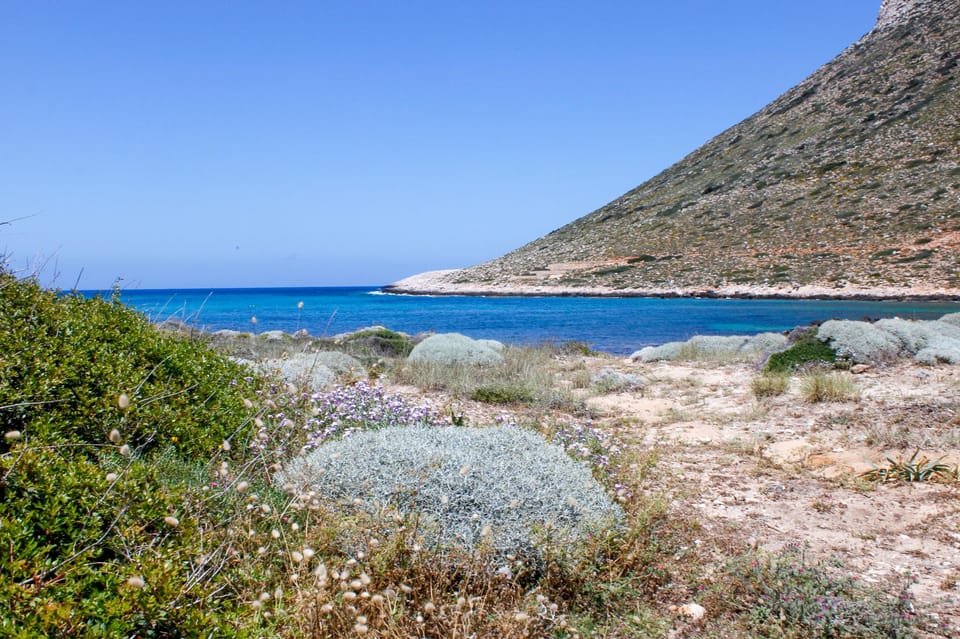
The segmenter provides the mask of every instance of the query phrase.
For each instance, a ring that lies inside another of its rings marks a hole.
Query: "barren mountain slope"
[[[605,206],[525,246],[491,262],[432,278],[428,286],[399,283],[400,290],[452,292],[548,292],[552,290],[633,293],[645,292],[790,294],[797,291],[896,296],[919,292],[960,296],[960,0],[885,0],[875,29],[754,116],[722,133],[672,167]]]

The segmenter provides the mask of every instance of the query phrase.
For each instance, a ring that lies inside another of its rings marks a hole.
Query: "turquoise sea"
[[[585,342],[596,350],[625,355],[646,345],[686,339],[696,334],[748,334],[766,331],[783,331],[812,322],[835,318],[856,319],[890,317],[932,319],[951,312],[960,312],[960,304],[935,302],[875,302],[853,301],[542,297],[403,296],[382,294],[377,287],[327,287],[319,288],[280,288],[123,290],[120,298],[155,321],[178,319],[208,330],[228,329],[261,332],[269,330],[295,331],[301,328],[316,336],[329,336],[379,324],[401,332],[459,332],[477,338],[490,338],[516,344],[575,340]]]
[[[694,335],[729,335],[788,330],[817,320],[895,317],[932,320],[946,313],[960,312],[960,304],[943,302],[885,302],[792,300],[691,299],[563,297],[493,297],[384,295],[378,287],[326,287],[322,288],[266,288],[122,290],[121,299],[157,322],[173,318],[210,331],[225,329],[262,332],[272,330],[291,332],[305,328],[311,335],[328,336],[378,324],[405,333],[436,332],[459,332],[472,337],[496,339],[514,344],[575,340],[587,343],[596,350],[625,355],[644,346],[688,338]]]

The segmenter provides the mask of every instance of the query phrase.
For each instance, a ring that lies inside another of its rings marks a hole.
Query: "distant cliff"
[[[918,295],[960,296],[960,9],[960,0],[884,0],[874,29],[804,81],[749,118],[717,136],[670,168],[601,208],[496,260],[469,268],[399,283],[394,289],[412,292],[671,294],[868,296],[887,297]]]

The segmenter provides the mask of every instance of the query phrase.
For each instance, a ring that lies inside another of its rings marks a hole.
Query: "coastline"
[[[608,287],[578,287],[522,284],[512,283],[483,285],[451,282],[450,278],[458,269],[422,272],[382,287],[381,291],[386,294],[432,296],[521,297],[571,297],[656,298],[761,299],[879,301],[900,301],[960,302],[960,289],[944,290],[925,287],[859,287],[848,284],[841,286],[827,286],[809,285],[782,287],[754,285],[735,285],[718,287],[682,288],[617,289]]]

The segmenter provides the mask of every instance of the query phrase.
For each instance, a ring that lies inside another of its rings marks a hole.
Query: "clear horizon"
[[[42,282],[64,288],[105,289],[118,279],[124,288],[204,288],[384,285],[418,272],[467,266],[498,257],[600,207],[662,171],[714,136],[743,120],[815,71],[872,28],[881,0],[813,0],[801,3],[678,1],[651,6],[633,2],[292,2],[278,7],[261,2],[136,4],[109,1],[75,5],[15,1],[0,6],[0,68],[6,81],[0,132],[6,151],[0,158],[0,251],[18,273],[39,273]]]

